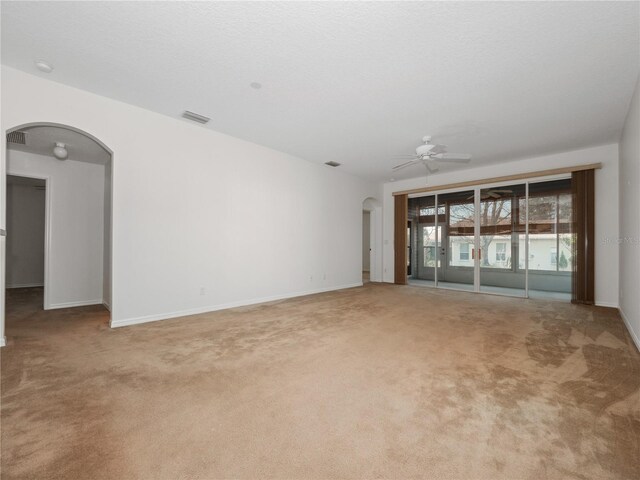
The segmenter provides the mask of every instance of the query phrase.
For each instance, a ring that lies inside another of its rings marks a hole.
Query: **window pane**
[[[559,234],[559,255],[557,265],[559,271],[568,272],[573,271],[573,244],[575,240],[575,235],[570,233],[564,234]]]
[[[449,205],[449,239],[450,261],[450,266],[473,266],[473,259],[470,253],[473,248],[474,224],[474,205],[472,201],[467,203],[458,203]]]
[[[435,267],[435,245],[436,243],[435,226],[423,226],[422,229],[423,258],[423,267]]]
[[[554,272],[571,270],[571,232],[572,200],[570,179],[530,184],[529,211],[529,270],[534,271],[541,271]],[[567,244],[562,246],[561,242]]]
[[[518,200],[525,195],[527,187],[523,184],[481,189],[480,194],[480,266],[484,269],[489,268],[496,269],[513,270],[512,259],[512,253],[517,251],[518,245],[516,232],[521,229],[514,215],[522,216],[524,210]],[[481,282],[495,286],[509,286],[511,280],[504,276],[499,277],[494,274],[481,275]]]

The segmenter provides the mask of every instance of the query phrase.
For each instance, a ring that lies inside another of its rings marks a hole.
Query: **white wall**
[[[640,79],[634,93],[620,142],[620,180],[619,184],[620,206],[620,306],[623,317],[639,349],[640,349],[640,298],[638,294],[640,283]]]
[[[371,224],[370,220],[371,214],[367,211],[363,211],[362,228],[362,270],[365,272],[369,272],[370,268],[370,240],[371,234],[370,230]]]
[[[30,122],[47,121],[70,125],[94,135],[113,151],[112,325],[116,326],[191,313],[361,284],[361,220],[363,199],[376,194],[375,186],[333,168],[313,163],[210,130],[181,119],[175,119],[3,67],[2,72],[2,130]]]
[[[595,217],[596,255],[595,276],[595,300],[598,305],[618,307],[618,244],[614,241],[618,235],[618,144],[613,144],[544,156],[519,160],[506,163],[438,174],[429,177],[429,186],[434,186],[548,169],[601,162],[604,168],[596,171],[595,181],[596,201]],[[423,174],[420,178],[401,181],[385,183],[383,187],[384,220],[383,231],[384,240],[383,263],[385,282],[393,282],[393,234],[394,218],[392,193],[426,186]]]
[[[40,286],[44,284],[45,213],[45,190],[36,189],[34,185],[12,184],[7,186],[7,226],[6,259],[6,286],[10,288]]]
[[[49,280],[46,285],[45,308],[58,308],[70,306],[102,303],[103,288],[104,166],[70,160],[60,161],[52,157],[11,150],[7,154],[7,174],[14,175],[48,177],[47,186],[50,202],[50,224],[48,270]]]

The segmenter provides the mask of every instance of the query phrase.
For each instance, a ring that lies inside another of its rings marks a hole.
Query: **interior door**
[[[429,282],[434,285],[437,278],[437,270],[440,265],[437,250],[437,238],[438,234],[441,230],[435,212],[435,196],[419,197],[416,212],[417,225],[415,237],[416,249],[415,256],[415,264],[414,278]]]
[[[442,263],[437,246],[437,240],[442,234],[442,226],[420,224],[417,237],[419,242],[417,255],[416,276],[418,278],[435,282],[442,273]]]

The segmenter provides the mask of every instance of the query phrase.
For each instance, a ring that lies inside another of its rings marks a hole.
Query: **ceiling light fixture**
[[[68,152],[64,143],[58,142],[56,142],[56,145],[53,150],[53,153],[56,158],[60,160],[64,160],[68,158]]]
[[[35,63],[36,67],[41,71],[45,73],[50,73],[55,69],[52,65],[48,63],[43,60],[36,60]]]

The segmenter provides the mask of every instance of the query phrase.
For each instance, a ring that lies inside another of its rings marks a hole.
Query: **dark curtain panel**
[[[572,177],[573,209],[573,229],[575,236],[575,240],[573,244],[573,272],[572,303],[587,304],[594,304],[595,296],[594,287],[595,253],[594,214],[595,201],[594,196],[594,170],[574,171]]]
[[[408,195],[395,195],[394,222],[394,284],[407,285],[407,233],[408,211]]]

